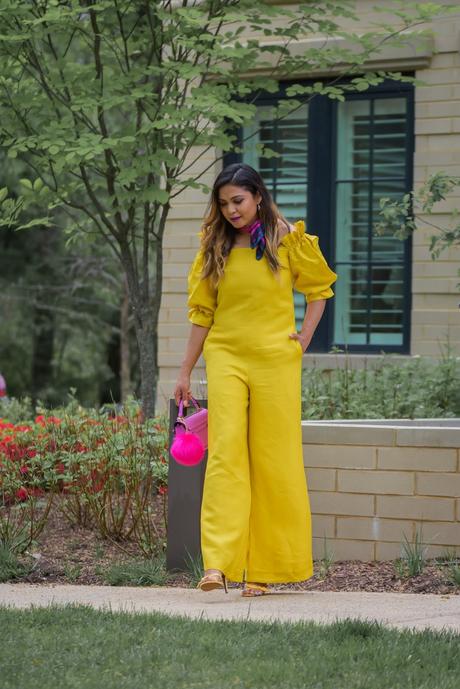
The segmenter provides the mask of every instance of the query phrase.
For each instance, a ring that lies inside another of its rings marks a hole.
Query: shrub
[[[12,553],[23,553],[43,530],[53,499],[53,492],[45,493],[47,467],[42,463],[36,448],[37,433],[31,425],[15,425],[0,419],[0,545],[9,548]]]
[[[383,356],[379,363],[371,367],[367,365],[362,369],[353,369],[347,356],[344,367],[326,371],[316,368],[304,369],[304,375],[302,397],[302,418],[307,419],[386,418],[435,418],[460,416],[460,359],[446,353],[439,362],[413,356],[403,363],[392,360],[390,355]]]
[[[42,530],[54,495],[60,494],[59,508],[70,523],[97,528],[103,537],[118,540],[131,539],[136,541],[144,553],[150,554],[158,549],[159,532],[153,515],[154,503],[153,498],[158,494],[163,495],[163,514],[167,483],[167,457],[168,437],[165,418],[143,420],[139,408],[133,402],[118,414],[83,409],[73,400],[71,404],[52,413],[41,410],[32,423],[19,425],[4,421],[0,421],[0,539],[14,543],[14,551],[21,552],[27,548]],[[46,508],[38,515],[36,502],[41,496]]]

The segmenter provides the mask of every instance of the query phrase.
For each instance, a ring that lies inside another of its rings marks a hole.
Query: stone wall
[[[409,542],[413,542],[418,531],[427,547],[427,557],[439,556],[448,548],[460,550],[460,428],[442,426],[436,427],[370,424],[302,421],[303,435],[304,461],[312,513],[313,545],[314,559],[324,557],[324,535],[328,550],[333,551],[335,560],[356,559],[367,561],[394,559],[400,556],[405,534]]]

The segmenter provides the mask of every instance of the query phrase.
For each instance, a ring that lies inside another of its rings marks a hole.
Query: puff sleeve
[[[201,275],[203,266],[203,256],[201,248],[196,255],[188,274],[188,320],[197,325],[210,328],[213,322],[214,315],[214,311],[216,307],[216,291],[211,285],[209,278],[202,279]]]
[[[289,262],[293,281],[294,288],[305,295],[307,303],[332,297],[334,293],[330,286],[337,280],[337,274],[330,269],[319,247],[319,241],[317,236],[305,233],[305,225],[303,221],[298,221],[295,225],[295,231],[285,236],[283,241],[288,247]]]

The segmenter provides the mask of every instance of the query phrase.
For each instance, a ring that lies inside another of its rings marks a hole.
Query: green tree
[[[82,243],[74,244],[71,250],[64,246],[63,233],[57,228],[36,228],[30,234],[4,231],[0,235],[0,370],[6,377],[9,393],[15,396],[27,395],[51,405],[61,404],[66,398],[70,387],[75,387],[82,402],[93,405],[118,399],[120,314],[120,287],[114,260],[100,242],[89,245]]]
[[[66,237],[62,229],[66,219],[56,212],[54,221],[61,224],[51,228],[35,226],[31,232],[17,232],[7,227],[0,235],[0,370],[6,377],[9,393],[15,396],[27,395],[53,405],[59,404],[65,400],[70,387],[78,388],[80,400],[93,405],[118,399],[118,380],[120,367],[117,361],[121,323],[120,304],[121,300],[118,265],[102,238],[93,235],[92,241],[78,239],[69,247],[65,246]],[[25,175],[25,164],[18,160],[11,160],[5,165],[5,153],[0,148],[0,187],[7,184],[14,193],[20,194],[21,185],[18,180]],[[29,219],[42,210],[31,206],[26,210]]]
[[[206,167],[197,170],[203,154],[210,146],[225,152],[236,148],[235,128],[253,119],[256,99],[261,90],[275,92],[278,78],[294,79],[287,95],[292,97],[273,110],[273,118],[281,118],[301,105],[300,101],[320,95],[342,99],[345,90],[363,90],[385,78],[404,79],[401,75],[381,72],[367,73],[363,66],[370,55],[375,56],[385,44],[398,42],[399,32],[430,20],[440,9],[430,2],[395,9],[395,22],[364,33],[342,31],[343,20],[360,25],[351,3],[346,0],[301,1],[296,5],[276,6],[267,0],[96,0],[3,0],[0,15],[0,144],[8,149],[8,156],[22,158],[31,170],[20,199],[0,198],[5,225],[26,229],[46,223],[51,227],[58,208],[69,216],[65,231],[69,239],[97,233],[105,239],[120,262],[126,277],[137,342],[141,377],[140,393],[146,415],[153,414],[157,380],[157,324],[161,298],[163,234],[172,202],[186,189],[207,189],[200,179]],[[328,83],[296,84],[295,75],[318,71],[337,75]],[[299,55],[289,50],[291,44],[299,39],[319,35],[327,37],[321,48],[307,44]],[[30,203],[38,205],[46,215],[24,222],[20,216]]]

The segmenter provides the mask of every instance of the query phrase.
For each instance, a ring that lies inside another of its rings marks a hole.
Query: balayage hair
[[[222,187],[228,184],[243,188],[251,193],[254,197],[259,193],[261,197],[258,214],[265,231],[266,246],[264,253],[273,272],[276,273],[281,266],[278,258],[279,230],[279,223],[280,219],[289,229],[289,224],[279,211],[261,177],[255,169],[245,163],[235,163],[224,168],[217,177],[214,183],[208,208],[201,230],[201,246],[203,254],[203,278],[209,277],[215,286],[223,275],[227,258],[235,242],[236,230],[225,218],[222,213],[219,202],[219,192]]]

